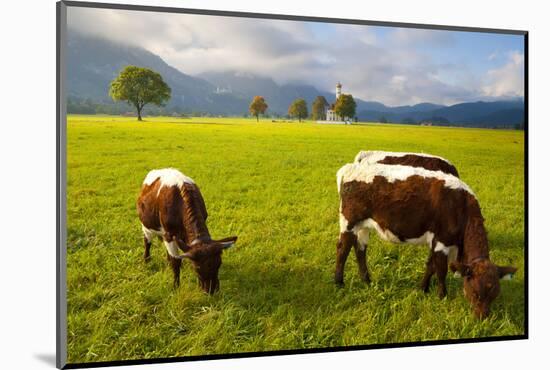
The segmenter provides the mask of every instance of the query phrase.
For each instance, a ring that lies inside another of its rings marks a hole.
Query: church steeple
[[[340,82],[339,81],[336,85],[336,100],[338,100],[338,99],[341,94],[341,90],[342,86]]]

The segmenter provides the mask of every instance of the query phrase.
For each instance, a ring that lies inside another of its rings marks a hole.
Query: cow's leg
[[[144,238],[144,258],[145,262],[149,262],[150,258],[150,250],[152,243],[152,242],[154,235],[152,232],[143,226],[142,227]]]
[[[336,267],[335,276],[334,278],[337,285],[343,285],[344,279],[344,268],[346,260],[352,247],[356,244],[357,240],[356,236],[351,232],[347,231],[340,234],[339,240],[337,244],[336,259]]]
[[[446,277],[448,270],[448,264],[447,255],[443,252],[438,251],[433,253],[433,258],[435,270],[437,276],[438,282],[438,297],[443,298],[447,295],[446,282]]]
[[[150,240],[149,241],[145,235],[144,237],[144,258],[145,262],[149,262],[150,260],[150,250],[152,243]]]
[[[424,276],[421,283],[421,289],[426,293],[429,291],[431,278],[433,275],[435,271],[433,256],[434,255],[433,251],[430,251],[430,254],[426,263],[426,268]]]
[[[176,239],[166,234],[163,239],[167,250],[167,259],[171,266],[174,275],[174,279],[173,283],[175,288],[179,286],[180,278],[181,259],[173,257],[179,255],[178,251],[179,249]]]
[[[178,259],[168,255],[168,257],[173,273],[173,282],[174,288],[175,288],[179,287],[180,283],[180,271],[182,262],[181,259]]]
[[[354,245],[354,249],[357,261],[360,278],[365,282],[370,283],[370,278],[366,258],[367,246],[369,238],[369,229],[363,229],[358,232],[357,237],[357,241]]]

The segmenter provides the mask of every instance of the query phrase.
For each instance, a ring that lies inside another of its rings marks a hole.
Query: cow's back
[[[454,176],[459,177],[456,167],[451,164],[445,160],[437,157],[430,157],[420,156],[412,154],[401,156],[387,156],[382,160],[377,163],[383,164],[394,165],[399,165],[415,167],[422,168],[433,171],[440,171],[444,173],[450,174]]]
[[[355,158],[355,163],[361,163],[365,165],[381,164],[394,165],[400,165],[427,169],[433,171],[439,171],[459,177],[458,171],[452,163],[446,159],[441,157],[423,153],[392,152],[380,151],[360,151]]]

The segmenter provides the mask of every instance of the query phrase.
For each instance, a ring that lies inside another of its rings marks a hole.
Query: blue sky
[[[101,9],[69,8],[68,19],[69,29],[143,47],[159,55],[168,63],[185,73],[193,75],[205,72],[222,71],[245,73],[270,77],[279,83],[307,83],[323,90],[333,91],[336,82],[341,81],[345,92],[366,100],[378,101],[388,105],[401,105],[425,102],[452,104],[467,101],[509,99],[523,97],[524,44],[522,36],[515,35],[336,24],[178,14],[156,13]]]
[[[507,62],[507,53],[517,51],[523,54],[524,50],[523,36],[517,35],[459,31],[427,30],[430,34],[439,35],[440,43],[414,44],[415,48],[420,52],[428,54],[439,63],[448,63],[459,62],[469,64],[475,72],[481,73],[493,68],[499,67]],[[373,26],[358,26],[358,28],[366,27],[374,34],[381,44],[389,42],[396,31],[408,32],[408,28]],[[314,22],[307,22],[308,26],[318,37],[326,39],[332,37],[335,33],[335,26],[326,23]]]
[[[524,53],[523,40],[523,36],[513,35],[480,33],[449,31],[431,31],[448,34],[451,41],[450,45],[446,46],[434,47],[430,45],[417,47],[421,51],[430,54],[435,61],[441,63],[462,63],[470,66],[473,72],[478,73],[483,73],[490,69],[499,68],[508,62],[508,53],[515,52]]]

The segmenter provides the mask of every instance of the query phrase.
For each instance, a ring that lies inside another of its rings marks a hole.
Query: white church
[[[349,124],[353,121],[348,117],[341,117],[334,111],[334,107],[336,102],[342,93],[342,85],[339,81],[336,85],[336,98],[335,102],[329,105],[326,111],[326,121],[317,121],[317,123],[323,123],[344,124]]]

